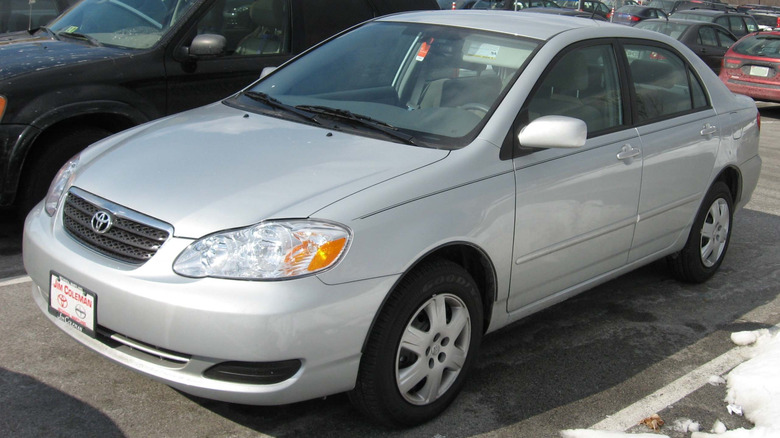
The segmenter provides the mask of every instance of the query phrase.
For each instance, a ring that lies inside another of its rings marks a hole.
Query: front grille
[[[66,231],[77,240],[88,247],[109,257],[133,264],[143,264],[152,257],[172,233],[170,226],[154,219],[140,214],[96,197],[76,188],[71,188],[66,197],[63,209],[63,223]],[[112,226],[103,233],[98,233],[91,224],[94,214],[100,211],[108,213],[112,220]]]

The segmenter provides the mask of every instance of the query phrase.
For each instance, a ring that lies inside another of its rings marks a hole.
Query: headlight
[[[63,165],[56,175],[51,184],[45,199],[45,210],[48,215],[52,216],[55,214],[57,207],[65,189],[69,184],[69,182],[80,160],[80,155],[76,155]]]
[[[173,268],[176,273],[190,277],[211,277],[254,280],[291,278],[316,273],[334,265],[345,253],[351,238],[351,232],[346,228],[336,224],[306,220],[292,220],[290,221],[271,221],[240,229],[221,232],[204,237],[187,247],[176,259]]]

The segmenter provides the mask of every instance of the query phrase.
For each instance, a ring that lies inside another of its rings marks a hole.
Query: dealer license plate
[[[52,272],[51,275],[49,301],[49,312],[56,317],[70,325],[81,332],[93,337],[95,336],[96,313],[97,297],[95,294],[86,290],[82,287],[57,274]]]
[[[751,66],[749,72],[750,75],[755,76],[765,77],[769,77],[769,69],[768,67],[760,66]]]

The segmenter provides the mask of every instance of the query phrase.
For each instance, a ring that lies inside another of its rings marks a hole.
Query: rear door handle
[[[700,133],[703,136],[709,136],[716,133],[717,131],[717,127],[713,126],[708,123],[706,123]]]
[[[637,148],[633,148],[630,144],[627,144],[622,147],[622,151],[617,154],[617,159],[622,161],[624,160],[628,160],[637,156],[641,155],[641,149]]]

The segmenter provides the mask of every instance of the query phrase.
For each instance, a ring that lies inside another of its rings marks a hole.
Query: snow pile
[[[712,426],[715,434],[705,433],[692,433],[692,438],[716,437],[721,438],[780,438],[780,336],[771,334],[767,329],[732,334],[732,341],[738,345],[756,344],[750,351],[752,358],[736,367],[728,375],[727,380],[728,390],[726,400],[730,412],[742,411],[749,421],[756,425],[752,430],[740,429],[726,431],[716,425]]]
[[[564,430],[560,432],[561,438],[670,438],[667,436],[654,433],[631,434],[619,432],[612,432],[608,431],[579,429],[577,430]]]
[[[691,432],[698,432],[700,429],[700,424],[689,419],[679,419],[674,422],[673,430],[684,433]]]
[[[723,423],[719,420],[714,423],[709,433],[699,432],[700,424],[688,419],[676,420],[672,426],[676,432],[692,432],[691,438],[780,438],[780,333],[773,333],[766,329],[754,331],[733,333],[731,338],[734,343],[741,346],[754,345],[745,351],[749,360],[737,366],[729,373],[725,382],[728,388],[726,397],[727,409],[729,413],[740,415],[744,413],[745,417],[756,426],[749,430],[743,428],[728,431]],[[669,436],[652,433],[628,434],[630,433],[580,429],[578,430],[564,430],[560,432],[561,438],[662,438]],[[724,382],[722,378],[715,376],[710,378],[708,384],[717,385]]]

